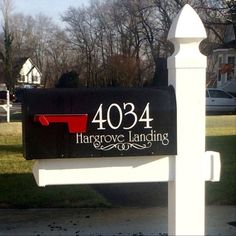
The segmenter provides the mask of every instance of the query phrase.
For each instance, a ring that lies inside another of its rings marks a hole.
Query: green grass
[[[221,178],[219,182],[206,182],[206,202],[209,204],[219,204],[236,205],[236,116],[230,115],[226,116],[206,116],[206,150],[210,150],[219,152],[221,157]]]
[[[0,208],[48,208],[53,207],[57,208],[66,207],[107,207],[108,205],[105,199],[92,189],[88,186],[50,186],[43,188],[39,188],[36,184],[33,176],[29,173],[21,174],[4,174],[0,175],[0,186],[1,190],[0,199]]]
[[[76,185],[70,186],[50,186],[43,188],[37,186],[32,173],[32,168],[34,161],[27,161],[22,157],[21,123],[10,123],[12,124],[0,123],[0,208],[33,208],[56,207],[93,207],[110,206],[110,204],[99,194],[89,186],[80,186]],[[206,150],[217,151],[221,153],[221,178],[220,182],[206,182],[206,202],[209,204],[217,204],[236,205],[236,124],[235,126],[236,116],[210,116],[206,118],[207,127],[206,132]]]
[[[32,168],[34,161],[27,161],[23,158],[22,154],[21,125],[20,123],[14,123],[8,124],[4,123],[0,123],[0,208],[32,208],[65,207],[108,207],[109,203],[99,194],[89,186],[86,185],[80,186],[75,185],[71,186],[50,186],[43,188],[38,187],[32,174]]]
[[[206,200],[208,204],[219,204],[236,205],[236,136],[234,135],[232,136],[211,136],[206,138],[207,150],[212,150],[220,152],[221,158],[221,177],[220,182],[206,182]]]

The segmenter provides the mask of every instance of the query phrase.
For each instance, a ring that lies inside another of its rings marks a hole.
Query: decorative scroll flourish
[[[97,150],[108,151],[112,149],[116,149],[120,151],[126,151],[132,148],[139,150],[147,149],[151,147],[152,146],[152,142],[148,142],[145,144],[129,143],[128,142],[124,143],[120,143],[110,144],[106,146],[101,144],[101,143],[97,141],[93,143],[93,145]]]

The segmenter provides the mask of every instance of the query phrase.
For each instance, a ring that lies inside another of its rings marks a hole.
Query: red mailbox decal
[[[86,132],[87,128],[87,124],[88,116],[87,114],[38,114],[34,116],[34,121],[37,122],[41,123],[41,125],[45,126],[49,126],[50,123],[65,123],[67,124],[69,129],[69,133],[82,133]]]

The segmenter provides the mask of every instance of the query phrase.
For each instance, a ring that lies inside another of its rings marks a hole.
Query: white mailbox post
[[[211,152],[205,152],[205,85],[206,57],[201,54],[199,50],[199,44],[207,36],[203,25],[198,15],[189,5],[185,5],[184,7],[174,20],[169,32],[168,39],[175,45],[175,51],[173,55],[168,58],[169,84],[174,86],[176,95],[177,115],[177,155],[173,155],[159,156],[155,155],[149,156],[134,156],[128,157],[120,156],[116,157],[84,158],[41,159],[36,161],[33,170],[36,181],[39,186],[67,184],[123,183],[146,182],[153,182],[168,181],[168,235],[205,235],[205,180],[219,181],[220,175],[220,158],[219,153]],[[48,125],[46,117],[40,115],[42,123]]]
[[[199,49],[199,45],[202,40],[206,38],[206,34],[205,29],[198,15],[189,5],[185,5],[173,22],[168,35],[168,39],[174,44],[175,50],[174,54],[168,58],[168,72],[169,84],[175,86],[177,106],[177,155],[175,159],[175,174],[174,181],[169,181],[168,188],[169,202],[169,211],[168,215],[169,221],[169,235],[204,235],[205,215],[205,190],[204,167],[205,137],[205,78],[207,62],[205,56],[200,53]]]

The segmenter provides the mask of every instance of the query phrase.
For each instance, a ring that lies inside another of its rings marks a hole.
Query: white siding
[[[37,68],[32,64],[30,59],[27,59],[25,63],[23,65],[20,71],[20,77],[18,81],[20,83],[34,84],[37,85],[41,84],[41,74]]]

